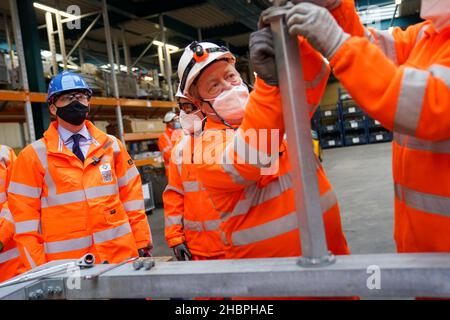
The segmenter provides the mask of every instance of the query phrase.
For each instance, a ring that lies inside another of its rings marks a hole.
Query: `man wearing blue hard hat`
[[[150,229],[144,210],[144,203],[140,176],[133,162],[121,142],[114,137],[104,133],[87,120],[92,91],[80,75],[65,70],[50,81],[47,99],[50,113],[57,118],[50,125],[43,138],[26,147],[19,155],[12,171],[10,186],[8,190],[10,207],[16,226],[16,241],[23,261],[28,268],[33,268],[49,261],[63,259],[77,259],[88,253],[93,253],[97,262],[106,261],[113,263],[118,263],[132,257],[151,255],[152,241]]]

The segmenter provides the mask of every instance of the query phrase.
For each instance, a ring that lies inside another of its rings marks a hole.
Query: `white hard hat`
[[[181,91],[180,89],[180,85],[179,84],[176,95],[174,95],[178,98],[181,98],[190,99],[184,95]]]
[[[166,113],[163,119],[163,123],[168,123],[172,121],[177,115],[177,114],[171,111],[170,111]]]
[[[235,64],[235,58],[227,48],[208,42],[199,42],[195,41],[186,47],[180,59],[178,66],[178,74],[180,81],[179,92],[185,96],[189,96],[189,89],[192,83],[199,73],[211,63],[218,60],[227,59],[230,63]]]

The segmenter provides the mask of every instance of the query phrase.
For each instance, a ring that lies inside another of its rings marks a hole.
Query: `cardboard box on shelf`
[[[161,133],[165,131],[166,125],[162,121],[162,119],[147,119],[149,120],[142,119],[124,118],[123,120],[124,128],[124,132],[129,133],[143,133],[148,132],[157,133]]]

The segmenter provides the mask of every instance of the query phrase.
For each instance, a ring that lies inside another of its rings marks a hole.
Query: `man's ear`
[[[53,103],[49,105],[49,111],[52,116],[56,117],[56,107]]]

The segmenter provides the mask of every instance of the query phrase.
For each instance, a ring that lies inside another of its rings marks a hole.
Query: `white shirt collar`
[[[77,134],[77,133],[82,135],[86,140],[90,140],[91,138],[91,136],[85,124],[82,129],[78,132],[74,133],[66,129],[59,125],[58,126],[58,132],[60,136],[60,137],[63,141],[66,144],[72,136],[72,135]]]

